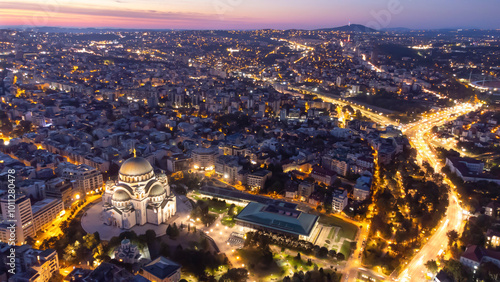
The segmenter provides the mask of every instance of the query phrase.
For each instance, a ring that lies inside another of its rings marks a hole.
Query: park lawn
[[[211,206],[209,208],[210,213],[211,212],[212,212],[220,214],[224,213],[228,211],[228,207],[221,209]]]
[[[349,257],[351,252],[351,242],[345,240],[342,245],[340,249],[340,253],[344,254],[346,261]]]
[[[336,228],[332,227],[327,237],[329,240],[332,240],[336,230]]]
[[[246,207],[237,206],[236,207],[236,214],[238,214]]]
[[[301,259],[300,261],[295,259],[293,256],[287,255],[285,259],[295,271],[299,271],[301,270],[305,272],[310,270],[314,269],[315,264],[311,264],[311,266],[308,266],[307,264],[307,260]]]
[[[228,212],[231,205],[226,203],[226,204],[225,208],[219,208],[209,204],[211,203],[208,201],[209,206],[209,210],[212,212],[218,213],[219,214],[226,213]],[[236,206],[235,207],[234,211],[236,216],[236,214],[237,214],[242,211],[244,207]]]
[[[197,201],[200,200],[204,200],[198,195],[193,195],[190,197]]]
[[[235,221],[232,217],[228,216],[224,216],[221,220],[221,224],[229,227],[234,227],[235,223]]]
[[[245,248],[243,249],[238,249],[237,252],[240,257],[240,260],[245,264],[245,268],[251,272],[262,278],[272,275],[282,275],[283,269],[276,262],[273,255],[273,260],[271,264],[264,265],[261,260],[262,256],[262,250],[255,248]]]
[[[359,228],[355,225],[345,221],[340,218],[332,216],[321,215],[319,220],[319,224],[320,223],[327,225],[331,225],[340,227],[340,229],[337,236],[335,240],[335,242],[339,242],[341,238],[346,238],[350,240],[354,240],[357,232]]]

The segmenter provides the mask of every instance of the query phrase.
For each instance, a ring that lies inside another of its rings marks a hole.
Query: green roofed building
[[[318,216],[302,212],[293,208],[289,208],[282,205],[269,205],[255,202],[251,202],[235,217],[235,221],[240,225],[247,228],[266,231],[295,237],[302,240],[308,240],[318,224]]]

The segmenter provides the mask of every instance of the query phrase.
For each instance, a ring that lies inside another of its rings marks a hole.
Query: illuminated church
[[[135,157],[124,162],[119,171],[119,177],[117,183],[107,183],[105,192],[103,196],[103,211],[104,223],[108,225],[116,226],[123,229],[129,229],[136,225],[143,225],[147,223],[158,225],[165,222],[176,214],[176,197],[172,194],[165,174],[160,174],[156,176],[152,166],[145,158]]]

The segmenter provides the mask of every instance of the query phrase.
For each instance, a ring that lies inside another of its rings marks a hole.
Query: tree
[[[170,247],[169,245],[165,243],[161,243],[160,248],[160,254],[165,257],[169,257],[170,255]]]
[[[173,235],[172,233],[173,237],[173,238],[177,238],[179,234],[179,230],[175,222],[174,221],[173,227],[173,231],[172,229]]]
[[[101,242],[99,231],[98,233],[97,231],[93,233],[94,237],[97,242]]]
[[[167,227],[166,231],[166,235],[168,235],[171,239],[173,236],[173,229],[171,225],[169,224]]]
[[[230,216],[234,216],[236,212],[236,208],[235,204],[231,204],[228,210],[228,215]]]
[[[104,247],[102,243],[98,243],[98,244],[92,251],[92,255],[94,259],[104,260],[105,256],[106,255],[104,251]]]
[[[295,255],[295,259],[298,261],[301,261],[301,255],[299,251],[296,256]]]
[[[31,121],[27,121],[23,120],[20,123],[20,131],[21,131],[20,135],[22,135],[31,131],[33,126]]]
[[[242,268],[232,268],[234,269],[229,269],[219,280],[219,282],[242,282],[247,281],[248,277],[248,272],[246,269]]]
[[[203,236],[200,240],[200,248],[203,250],[208,251],[210,248],[209,242],[206,237]]]
[[[27,245],[33,246],[36,242],[31,236],[28,236],[26,240],[27,241]]]
[[[328,253],[328,249],[325,247],[321,247],[317,255],[318,257],[323,258],[327,257]]]
[[[61,275],[59,271],[55,271],[52,275],[49,280],[49,282],[54,282],[63,281],[64,277]]]
[[[458,240],[459,236],[458,232],[454,230],[451,230],[447,232],[447,236],[449,240],[448,243],[449,247],[450,246]]]
[[[0,130],[4,135],[9,136],[13,129],[13,126],[9,118],[4,111],[1,111],[0,114]]]
[[[426,262],[425,265],[428,271],[434,274],[435,273],[437,272],[438,268],[438,266],[435,260],[430,260]]]
[[[471,279],[470,274],[467,270],[459,261],[455,260],[449,260],[445,262],[445,266],[443,270],[450,275],[458,282],[462,282],[471,281],[469,278]]]
[[[83,241],[84,247],[86,247],[88,249],[93,249],[97,244],[98,243],[94,235],[95,234],[88,234],[84,236],[83,237],[84,243]]]
[[[345,260],[345,258],[344,254],[340,253],[337,253],[336,257],[338,261],[339,260]]]
[[[156,232],[153,230],[152,229],[148,229],[145,234],[146,236],[146,238],[147,242],[151,242],[155,240],[156,238]]]

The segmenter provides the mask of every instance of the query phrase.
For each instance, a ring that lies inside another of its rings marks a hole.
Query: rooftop
[[[255,202],[263,204],[270,204],[277,205],[289,208],[294,209],[296,208],[297,204],[287,202],[273,199],[272,198],[245,193],[237,190],[225,188],[209,186],[205,186],[200,189],[200,193],[209,196],[213,196],[219,198],[237,201],[242,202]]]
[[[161,279],[163,279],[171,276],[178,271],[181,267],[180,265],[164,257],[161,256],[154,260],[150,263],[143,267],[143,270],[148,272],[157,277]]]
[[[259,203],[251,202],[237,215],[235,219],[246,222],[258,225],[279,231],[300,235],[309,236],[314,226],[318,219],[318,216],[299,211],[294,208],[290,208],[274,205],[268,205]]]

